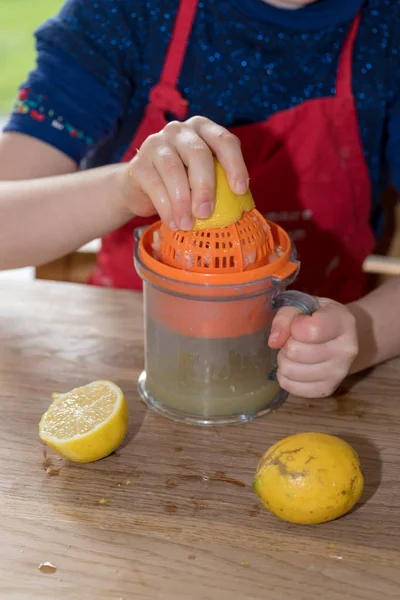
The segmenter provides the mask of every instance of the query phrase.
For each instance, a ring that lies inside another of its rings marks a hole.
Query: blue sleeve
[[[115,3],[103,2],[89,2],[85,0],[68,0],[57,17],[46,22],[36,33],[37,65],[20,89],[19,94],[5,131],[14,131],[35,137],[57,148],[79,163],[90,150],[112,134],[131,97],[132,91],[129,56],[132,42],[127,25],[128,21],[120,14],[121,8],[115,9]]]
[[[389,169],[389,175],[398,192],[400,192],[400,2],[397,0],[392,25],[391,43],[388,49],[389,53],[389,81],[393,82],[392,88],[390,94],[387,126],[386,157]]]

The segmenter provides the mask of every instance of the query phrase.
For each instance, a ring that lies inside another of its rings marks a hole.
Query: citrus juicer
[[[149,407],[169,418],[191,424],[209,425],[245,422],[274,410],[284,402],[287,393],[279,387],[276,377],[276,351],[269,349],[268,340],[275,311],[282,306],[296,306],[306,314],[311,314],[319,307],[316,299],[300,292],[284,290],[295,280],[299,267],[289,236],[281,227],[267,220],[254,208],[242,214],[237,222],[225,227],[187,231],[173,231],[159,221],[148,227],[136,230],[135,266],[144,283],[145,353],[145,370],[139,378],[139,394]]]

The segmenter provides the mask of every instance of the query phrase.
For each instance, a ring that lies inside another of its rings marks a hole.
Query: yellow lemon
[[[358,456],[353,448],[346,442],[337,437],[321,433],[303,433],[285,438],[270,448],[260,460],[253,483],[253,488],[259,496],[264,506],[277,517],[290,522],[300,524],[315,524],[330,521],[342,516],[352,509],[361,496],[364,484],[364,480]]]
[[[226,227],[235,223],[241,218],[244,212],[248,212],[256,207],[250,189],[243,195],[235,194],[230,187],[224,170],[219,162],[215,159],[215,178],[216,188],[214,213],[207,219],[195,219],[193,230],[202,230]]]
[[[117,385],[109,381],[96,381],[63,394],[53,394],[53,401],[47,411],[42,417],[39,426],[39,435],[44,442],[58,453],[71,461],[85,463],[95,461],[107,456],[119,446],[127,434],[128,426],[128,407],[122,391]]]

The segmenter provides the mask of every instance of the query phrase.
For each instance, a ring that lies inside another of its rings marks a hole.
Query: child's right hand
[[[166,225],[173,229],[191,230],[194,217],[207,218],[212,214],[214,207],[215,181],[213,155],[217,157],[225,171],[231,188],[236,194],[244,194],[248,188],[249,176],[242,154],[238,138],[225,129],[206,118],[197,116],[183,122],[171,122],[159,133],[148,137],[129,166],[127,196],[130,210],[137,216],[149,216],[158,213]]]

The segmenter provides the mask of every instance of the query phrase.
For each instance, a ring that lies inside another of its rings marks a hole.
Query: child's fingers
[[[280,351],[280,355],[291,361],[302,364],[307,364],[305,365],[323,363],[330,359],[336,350],[336,345],[337,341],[333,340],[324,344],[307,344],[297,341],[292,337],[290,337]]]
[[[278,355],[278,380],[281,386],[290,393],[308,398],[325,397],[331,395],[339,384],[347,375],[358,349],[357,336],[354,318],[346,307],[332,301],[322,301],[320,309],[310,316],[300,315],[298,310],[291,308],[284,308],[279,310],[273,322],[270,340],[270,347],[279,348],[283,340],[285,341]]]
[[[336,364],[331,360],[314,364],[304,364],[291,361],[279,352],[278,357],[278,374],[294,382],[313,383],[311,382],[338,380],[345,376],[344,369],[340,363]]]
[[[291,327],[294,320],[304,313],[300,309],[293,307],[282,307],[274,317],[269,338],[269,346],[274,349],[282,348],[287,342],[291,334]]]
[[[202,219],[210,217],[214,210],[215,194],[215,172],[214,159],[211,150],[207,145],[192,129],[184,128],[177,136],[175,142],[177,150],[188,169],[187,176],[189,180],[191,195],[191,213],[196,217]]]
[[[238,138],[226,129],[203,117],[195,117],[188,121],[217,157],[223,168],[226,173],[231,190],[240,195],[246,193],[248,189],[249,179],[248,171],[246,167]]]
[[[309,383],[293,381],[284,376],[280,376],[278,372],[278,380],[281,387],[288,392],[294,395],[306,398],[320,398],[329,396],[333,394],[337,386],[335,384],[322,381]]]
[[[215,171],[213,153],[217,156],[227,175],[230,186],[237,193],[245,193],[248,188],[248,172],[244,162],[238,139],[225,129],[202,117],[195,117],[183,123],[171,122],[159,133],[151,136],[143,143],[139,153],[132,163],[131,171],[137,182],[148,195],[163,221],[169,226],[175,229],[190,230],[193,225],[193,217],[204,218],[210,217],[214,209],[215,193]],[[149,175],[153,166],[158,173],[159,179],[151,172],[151,181],[155,181],[155,188],[151,191],[144,174]]]
[[[129,175],[133,184],[139,190],[133,191],[133,195],[136,199],[136,204],[140,204],[151,202],[163,221],[169,225],[172,229],[176,229],[177,226],[174,220],[168,192],[157,170],[152,164],[140,160],[137,156],[130,165],[129,170]],[[138,214],[144,214],[139,210],[135,210],[135,205],[132,209]],[[144,192],[145,196],[139,192]]]
[[[154,153],[153,162],[163,182],[168,194],[172,213],[172,219],[178,228],[184,230],[190,230],[193,225],[193,219],[191,205],[191,196],[187,174],[181,158],[174,148],[166,144],[158,146]],[[154,198],[155,207],[158,209],[159,198]]]

